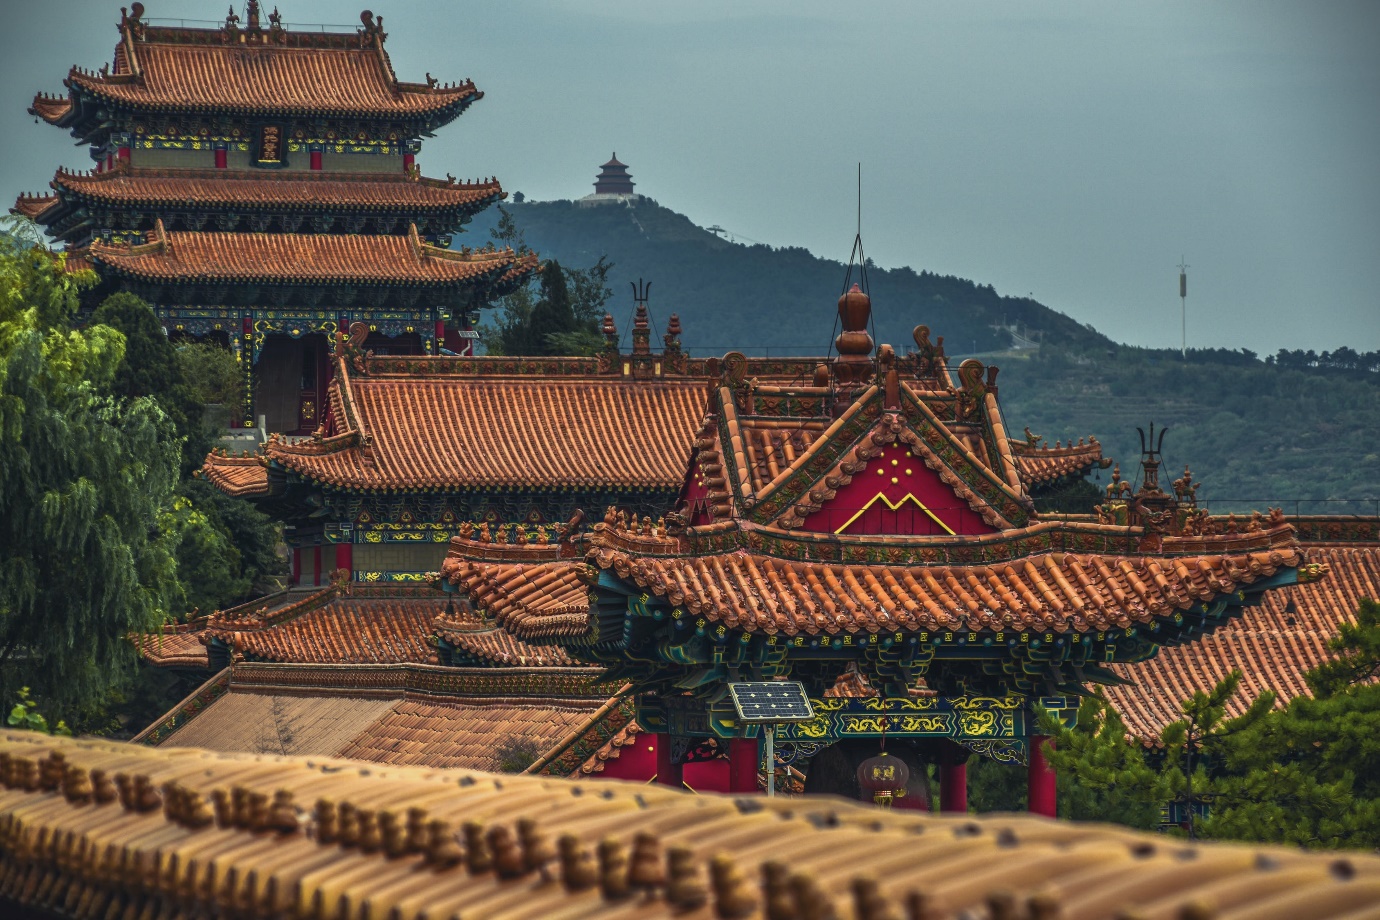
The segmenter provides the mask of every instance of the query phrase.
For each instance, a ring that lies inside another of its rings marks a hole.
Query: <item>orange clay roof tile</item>
[[[35,97],[30,109],[31,113],[47,122],[54,124],[58,123],[72,110],[72,99],[67,96],[57,96],[41,93]]]
[[[496,664],[529,667],[553,666],[566,667],[576,664],[560,646],[533,646],[523,642],[493,623],[487,623],[471,615],[442,613],[433,623],[433,631],[439,638],[474,657]]]
[[[368,726],[338,752],[338,756],[380,763],[446,768],[457,767],[512,772],[525,768],[524,758],[535,756],[585,720],[604,703],[599,699],[547,699],[495,698],[448,701],[404,700],[376,722]],[[514,742],[513,750],[505,750],[508,741]]]
[[[215,41],[202,44],[135,41],[133,57],[140,71],[137,80],[119,70],[122,57],[117,54],[117,73],[104,75],[73,68],[68,77],[68,86],[79,87],[100,98],[138,110],[190,112],[251,112],[264,115],[301,113],[316,116],[400,117],[438,113],[483,97],[471,82],[433,86],[398,82],[381,47],[366,41],[355,47],[290,47]],[[59,100],[40,95],[33,103],[34,112],[50,122],[60,120],[67,112]],[[218,40],[219,33],[199,30]],[[128,55],[128,41],[120,49]]]
[[[1243,674],[1240,690],[1228,706],[1229,717],[1239,716],[1264,690],[1274,690],[1281,705],[1292,697],[1309,694],[1305,673],[1333,657],[1327,645],[1343,622],[1351,622],[1362,598],[1380,598],[1380,546],[1308,548],[1309,561],[1323,562],[1330,568],[1326,579],[1267,592],[1258,606],[1250,607],[1211,634],[1182,645],[1161,649],[1154,658],[1138,664],[1113,664],[1108,667],[1133,684],[1105,688],[1106,697],[1123,717],[1132,736],[1151,742],[1164,727],[1182,716],[1180,705],[1198,691],[1208,691],[1235,669]]]
[[[194,623],[163,627],[159,632],[134,636],[133,641],[140,657],[150,664],[159,667],[182,668],[208,668],[207,650],[201,638],[207,617]]]
[[[35,221],[41,213],[58,201],[57,195],[47,194],[34,195],[29,194],[20,194],[10,212]]]
[[[436,654],[429,642],[433,622],[444,609],[445,599],[440,593],[416,588],[409,592],[394,588],[378,589],[358,587],[353,595],[331,587],[305,597],[291,598],[287,605],[239,615],[221,614],[211,618],[205,635],[218,639],[248,658],[269,662],[351,664],[436,663]]]
[[[431,285],[450,285],[469,281],[498,280],[511,271],[530,272],[537,267],[536,255],[518,256],[510,250],[480,251],[467,256],[421,243],[406,236],[197,232],[163,232],[160,225],[153,242],[135,246],[92,242],[88,257],[105,272],[150,281],[249,281],[307,283],[334,282]]]
[[[1065,446],[1041,447],[1014,440],[1008,442],[1021,479],[1028,487],[1050,482],[1069,475],[1081,475],[1103,460],[1101,444],[1094,438],[1088,443],[1069,444]]]
[[[642,556],[596,543],[584,562],[560,561],[529,565],[476,561],[465,541],[455,540],[440,575],[470,596],[474,604],[520,638],[546,639],[584,635],[589,615],[586,581],[590,563],[635,582],[639,586],[712,621],[750,631],[795,634],[994,629],[1101,630],[1146,623],[1248,585],[1302,562],[1297,546],[1283,545],[1263,551],[1180,557],[1167,572],[1154,557],[1044,553],[1005,563],[961,566],[801,563],[745,551],[697,556]],[[986,598],[999,604],[984,608],[962,589],[962,584],[985,585]]]
[[[683,480],[691,438],[705,409],[703,380],[681,378],[641,381],[596,377],[351,375],[344,390],[358,424],[369,433],[368,459],[354,439],[338,438],[330,444],[272,442],[265,448],[269,459],[290,471],[317,482],[349,489],[444,489],[593,487],[677,489]],[[339,376],[332,386],[332,403],[341,402]],[[221,461],[210,457],[207,476],[224,475],[210,472]]]
[[[238,757],[10,731],[0,736],[0,853],[6,898],[27,914],[106,913],[109,904],[130,915],[288,915],[355,916],[365,904],[370,915],[415,920],[422,916],[701,918],[772,916],[921,917],[1044,916],[1091,920],[1116,916],[1181,917],[1204,915],[1204,904],[1235,920],[1308,916],[1314,920],[1371,918],[1380,896],[1380,858],[1362,851],[1339,855],[1254,845],[1198,843],[1112,827],[1018,815],[938,816],[834,799],[738,797],[691,793],[645,784],[560,780],[419,767],[380,767],[321,757]],[[632,864],[634,891],[627,891],[613,868]]]
[[[319,210],[361,209],[373,210],[405,208],[417,212],[472,205],[482,206],[505,196],[497,180],[450,184],[446,180],[416,179],[404,174],[359,174],[289,172],[258,170],[180,170],[176,172],[130,168],[118,168],[103,172],[58,172],[53,187],[82,197],[121,206],[133,204],[196,206],[230,204],[239,207],[270,206]],[[33,207],[42,198],[22,197],[17,207]]]
[[[258,455],[245,457],[224,455],[215,455],[215,463],[207,462],[200,472],[201,476],[231,497],[248,497],[268,494],[269,488],[267,464],[263,457]]]

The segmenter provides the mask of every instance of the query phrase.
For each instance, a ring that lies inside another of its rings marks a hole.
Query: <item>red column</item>
[[[403,171],[406,173],[410,172],[415,162],[415,155],[410,153],[404,153],[402,158],[403,166]]]
[[[672,763],[671,736],[667,734],[658,734],[653,736],[655,740],[656,754],[656,783],[678,788],[683,788],[683,779],[684,765]]]
[[[941,762],[939,771],[940,793],[940,812],[945,813],[968,813],[966,763],[949,763]]]
[[[351,573],[350,578],[353,579],[352,551],[353,547],[351,543],[345,542],[335,544],[335,569],[345,569]]]
[[[310,170],[320,171],[323,167],[323,152],[319,150],[310,150]]]
[[[322,547],[318,543],[314,548],[314,585],[319,587],[322,583]]]
[[[117,148],[117,161],[122,162],[129,162],[131,148],[128,146],[121,146]]]
[[[1057,797],[1056,774],[1046,759],[1045,745],[1053,746],[1053,741],[1046,736],[1032,735],[1029,739],[1028,774],[1028,809],[1030,813],[1052,817],[1057,817]]]
[[[759,744],[757,739],[734,738],[729,740],[729,793],[755,793],[759,791],[758,781],[759,765]]]

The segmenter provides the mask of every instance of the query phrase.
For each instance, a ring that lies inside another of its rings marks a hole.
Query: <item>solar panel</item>
[[[791,681],[768,681],[764,682],[736,682],[728,685],[731,696],[740,721],[747,723],[785,723],[810,721],[815,717],[811,704],[802,683]]]

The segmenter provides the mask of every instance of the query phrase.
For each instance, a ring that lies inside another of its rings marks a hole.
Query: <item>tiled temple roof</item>
[[[200,208],[216,205],[231,205],[237,208],[303,209],[313,212],[344,210],[434,211],[461,208],[476,210],[505,197],[497,180],[458,183],[406,175],[291,172],[264,170],[180,170],[174,172],[120,166],[103,172],[72,172],[60,169],[52,183],[54,189],[80,202],[89,201],[120,207],[138,206]],[[33,218],[58,197],[20,196],[14,209]]]
[[[440,639],[468,657],[501,666],[536,667],[545,666],[568,667],[576,664],[560,646],[533,646],[521,641],[492,622],[483,621],[469,613],[462,613],[451,610],[437,616],[430,629]]]
[[[200,471],[200,475],[228,495],[235,497],[249,497],[267,494],[269,489],[267,468],[268,462],[264,456],[259,454],[244,456],[216,454],[213,462],[207,462]]]
[[[462,767],[495,771],[521,769],[526,758],[535,757],[583,721],[603,702],[597,699],[560,699],[540,700],[500,697],[459,701],[404,700],[357,735],[338,752],[338,756],[378,763],[443,768]],[[504,752],[505,742],[514,745],[514,752]]]
[[[579,778],[603,771],[606,761],[620,757],[622,747],[633,742],[640,728],[635,722],[633,700],[626,695],[632,686],[624,684],[616,693],[550,746],[522,772],[530,774]]]
[[[1105,503],[1085,519],[1037,514],[1015,453],[1031,459],[1033,475],[1046,479],[1102,461],[1097,442],[1046,451],[1008,438],[997,396],[997,370],[970,359],[959,366],[955,384],[922,326],[914,333],[920,352],[900,359],[888,345],[874,350],[866,326],[871,302],[856,287],[840,299],[839,357],[819,367],[808,386],[750,378],[742,355],[727,355],[695,441],[678,507],[662,522],[628,520],[616,510],[545,558],[514,558],[509,547],[456,536],[440,572],[443,581],[516,636],[538,644],[558,643],[609,663],[644,669],[645,681],[693,679],[692,666],[666,652],[648,669],[627,638],[643,627],[668,644],[683,635],[749,648],[753,637],[795,637],[784,648],[861,655],[863,645],[918,647],[933,658],[938,687],[987,681],[993,692],[1064,692],[1079,683],[1114,679],[1101,663],[1141,659],[1222,625],[1258,592],[1326,575],[1326,565],[1307,565],[1292,527],[1277,510],[1239,527],[1213,521],[1198,505],[1190,473],[1162,489],[1153,428],[1138,490],[1115,474]]]
[[[1060,445],[1057,441],[1053,449],[1047,445],[1038,446],[1032,443],[1012,439],[1010,443],[1016,466],[1023,482],[1029,487],[1051,482],[1067,476],[1081,476],[1098,464],[1104,468],[1111,465],[1111,461],[1102,456],[1101,444],[1093,437],[1086,443],[1081,438],[1077,444]]]
[[[1126,721],[1130,734],[1151,743],[1165,726],[1182,716],[1180,705],[1198,691],[1208,691],[1235,669],[1244,675],[1237,696],[1228,704],[1228,717],[1239,716],[1265,689],[1275,691],[1280,706],[1292,697],[1309,694],[1305,674],[1333,657],[1327,646],[1343,622],[1353,622],[1361,598],[1380,599],[1380,545],[1363,546],[1308,548],[1309,558],[1327,565],[1330,573],[1324,580],[1268,592],[1259,606],[1251,607],[1215,632],[1184,645],[1163,649],[1152,660],[1132,665],[1110,665],[1112,670],[1133,683],[1105,688],[1106,697]]]
[[[498,768],[495,751],[509,737],[535,758],[605,706],[615,689],[599,682],[599,669],[563,667],[462,668],[420,664],[363,665],[283,664],[242,661],[229,667],[220,682],[210,681],[134,739],[148,745],[201,746],[227,752],[341,756],[392,764]]]
[[[158,667],[203,669],[209,667],[206,647],[202,639],[209,617],[201,617],[184,624],[167,624],[154,633],[137,635],[132,638],[140,658],[152,665]]]
[[[148,243],[130,246],[92,241],[87,255],[103,274],[154,282],[246,282],[304,284],[416,285],[433,287],[479,282],[500,283],[534,272],[539,264],[535,255],[519,256],[511,250],[479,251],[467,254],[420,242],[414,225],[408,236],[368,235],[195,232],[166,232],[160,220]]]
[[[519,637],[535,640],[586,636],[590,627],[588,592],[589,570],[609,571],[711,622],[752,632],[817,635],[930,631],[1031,630],[1058,632],[1116,629],[1149,622],[1229,594],[1301,563],[1302,556],[1287,525],[1247,540],[1223,541],[1219,552],[1167,557],[1130,554],[1038,553],[998,564],[955,565],[795,562],[753,552],[710,554],[633,553],[609,545],[598,526],[584,561],[560,560],[531,564],[486,561],[486,546],[455,537],[441,577],[471,597],[475,605]]]
[[[1112,827],[1011,815],[945,817],[830,799],[737,798],[628,783],[585,783],[457,770],[370,766],[318,757],[251,759],[10,731],[0,738],[0,859],[8,869],[0,881],[0,900],[28,915],[277,915],[354,916],[367,904],[369,915],[406,920],[447,916],[688,918],[776,916],[882,918],[1034,917],[1091,920],[1121,917],[1227,917],[1242,920],[1288,917],[1340,920],[1372,916],[1380,894],[1380,858],[1368,853],[1327,853],[1251,845],[1200,844]]]
[[[24,193],[19,196],[11,212],[32,220],[38,220],[40,215],[46,210],[58,202],[58,196],[51,194],[32,194]]]
[[[673,490],[681,485],[690,439],[704,409],[704,380],[678,374],[645,381],[597,374],[592,361],[570,360],[564,374],[556,367],[562,360],[436,358],[395,362],[401,370],[391,372],[389,359],[367,359],[365,374],[340,359],[329,392],[334,433],[321,439],[291,443],[274,439],[264,446],[264,457],[273,466],[310,481],[348,490],[435,490],[590,487]],[[236,494],[267,494],[270,472],[249,469],[251,460],[211,455],[202,470],[208,480]]]
[[[582,778],[596,775],[603,772],[608,761],[618,759],[624,748],[637,744],[637,736],[642,733],[641,727],[634,721],[629,721],[604,743],[579,766],[577,774],[572,774],[573,778]]]
[[[290,598],[288,604],[217,614],[210,618],[203,636],[225,643],[234,653],[254,660],[297,664],[359,664],[436,663],[436,653],[429,640],[433,622],[444,609],[446,601],[438,591],[394,586],[375,588],[351,585],[347,588],[329,587],[303,597]]]
[[[383,47],[385,34],[372,22],[355,33],[312,32],[234,24],[218,29],[152,27],[134,15],[121,22],[121,41],[115,51],[113,67],[95,73],[74,66],[65,81],[70,93],[66,98],[41,94],[35,98],[30,113],[51,123],[65,125],[73,118],[74,103],[81,97],[139,112],[266,115],[376,119],[428,118],[448,121],[482,95],[470,81],[454,84],[400,82]]]

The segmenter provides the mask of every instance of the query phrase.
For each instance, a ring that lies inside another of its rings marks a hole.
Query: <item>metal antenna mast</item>
[[[1181,300],[1181,358],[1186,361],[1186,314],[1187,270],[1190,266],[1183,260],[1185,256],[1181,255],[1181,261],[1178,267],[1180,271],[1179,278],[1179,293]]]

